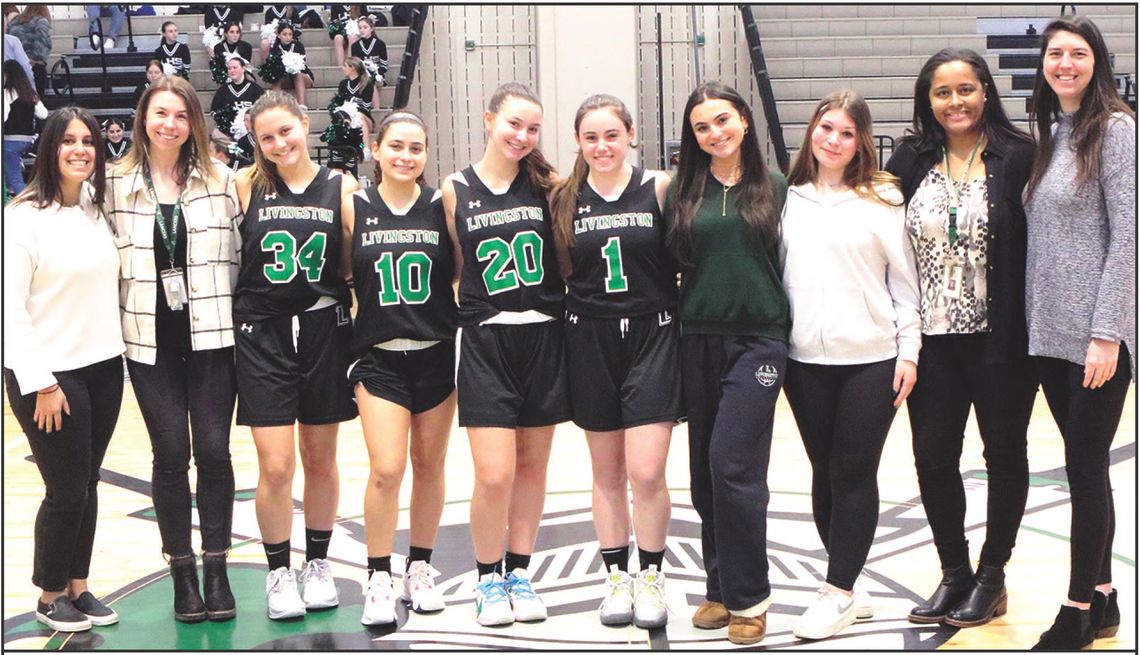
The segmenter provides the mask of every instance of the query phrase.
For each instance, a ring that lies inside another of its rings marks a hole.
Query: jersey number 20
[[[542,263],[543,243],[540,235],[533,231],[524,231],[516,234],[509,243],[504,239],[496,237],[482,241],[476,247],[476,256],[480,262],[490,261],[483,272],[483,277],[489,296],[515,289],[521,285],[530,286],[542,283],[543,277],[543,267]]]

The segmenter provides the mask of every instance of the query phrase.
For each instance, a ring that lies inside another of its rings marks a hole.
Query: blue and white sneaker
[[[523,568],[517,568],[507,574],[505,584],[513,611],[514,620],[522,622],[542,621],[547,618],[547,610],[543,602],[531,586],[529,572]]]
[[[485,626],[492,626],[507,625],[514,622],[515,617],[503,578],[497,573],[489,573],[481,577],[475,591],[475,599],[476,617],[479,624]]]

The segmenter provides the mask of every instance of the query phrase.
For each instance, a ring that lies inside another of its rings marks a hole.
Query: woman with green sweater
[[[728,627],[729,642],[754,645],[764,637],[770,593],[766,547],[767,476],[775,406],[784,379],[790,316],[778,266],[779,220],[787,189],[784,176],[765,167],[749,107],[735,90],[719,82],[706,82],[695,89],[685,106],[678,175],[669,186],[665,216],[669,224],[666,241],[682,266],[679,308],[683,391],[689,422],[691,496],[702,521],[702,548],[707,576],[706,599],[693,616],[694,627],[708,629]]]

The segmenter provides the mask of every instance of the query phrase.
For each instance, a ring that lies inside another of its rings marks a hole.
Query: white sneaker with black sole
[[[866,620],[874,617],[874,608],[870,594],[867,591],[861,575],[855,582],[853,590],[853,596],[855,607],[855,616],[856,620]]]
[[[411,563],[403,579],[403,588],[402,599],[407,602],[413,611],[420,613],[442,611],[446,606],[441,593],[434,585],[434,578],[440,575],[427,561],[417,560]]]
[[[37,608],[35,614],[36,620],[54,630],[61,632],[78,632],[90,630],[93,625],[89,618],[77,608],[66,594],[60,596],[50,603],[45,603],[37,600]]]
[[[639,572],[634,581],[634,608],[633,623],[637,628],[648,629],[662,627],[667,623],[668,613],[664,593],[664,586],[665,578],[662,572],[658,571],[656,564],[649,567]]]
[[[296,577],[294,571],[284,567],[280,567],[269,572],[266,582],[267,611],[269,619],[278,620],[302,617],[306,615],[306,608],[298,589]]]
[[[331,567],[326,559],[314,559],[306,562],[298,580],[302,588],[302,596],[307,610],[324,609],[336,607],[339,603],[335,582],[331,572]]]
[[[605,581],[606,587],[605,595],[599,608],[599,616],[601,624],[609,626],[622,626],[630,624],[633,619],[634,612],[633,605],[634,584],[633,579],[627,572],[620,570],[617,564],[612,564]]]
[[[816,599],[798,619],[793,628],[793,635],[799,639],[817,640],[830,638],[855,621],[855,604],[853,598],[839,592],[824,590],[819,593]]]
[[[396,619],[396,611],[395,607],[396,595],[390,575],[387,571],[374,571],[370,577],[368,587],[365,594],[365,600],[361,623],[365,625],[384,625],[394,623]]]

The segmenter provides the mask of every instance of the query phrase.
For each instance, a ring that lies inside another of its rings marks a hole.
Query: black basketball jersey
[[[285,315],[295,315],[305,311],[325,295],[347,303],[350,299],[347,285],[339,270],[341,255],[341,175],[321,166],[316,176],[305,190],[296,194],[281,182],[272,193],[251,193],[247,209],[239,226],[242,243],[242,260],[233,300],[235,320],[256,320]]]
[[[560,317],[564,292],[557,266],[547,203],[542,192],[531,187],[521,170],[506,192],[500,195],[492,194],[470,165],[454,179],[456,198],[455,225],[464,261],[460,279],[459,319],[462,326],[476,325],[502,311],[538,310],[552,317]]]
[[[455,339],[457,326],[457,311],[452,284],[454,273],[453,249],[447,229],[442,200],[435,189],[424,187],[419,197],[405,215],[395,215],[379,196],[378,185],[354,194],[355,220],[352,247],[352,272],[359,306],[354,328],[353,352],[361,353],[376,344],[397,338],[424,340]]]
[[[573,269],[567,280],[566,306],[569,311],[595,318],[619,318],[654,313],[677,305],[676,268],[665,246],[665,227],[656,194],[654,174],[634,166],[628,185],[617,199],[612,202],[602,198],[585,180],[580,188],[573,228],[575,243],[570,252]]]

